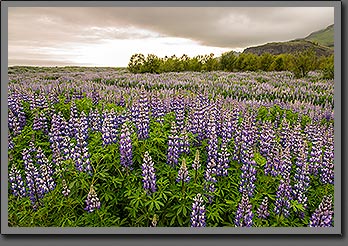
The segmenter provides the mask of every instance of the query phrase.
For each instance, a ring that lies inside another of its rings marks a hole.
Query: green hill
[[[321,45],[333,48],[334,46],[334,23],[326,28],[312,33],[303,39],[306,40],[311,41],[315,43],[317,43]]]

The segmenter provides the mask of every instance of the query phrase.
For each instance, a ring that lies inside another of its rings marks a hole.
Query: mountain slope
[[[319,44],[325,46],[330,47],[334,47],[334,23],[326,28],[312,33],[303,39],[306,40],[311,41]]]
[[[261,55],[264,53],[269,53],[274,55],[285,54],[294,54],[294,53],[303,51],[309,49],[314,49],[315,53],[319,56],[328,56],[332,54],[333,54],[333,49],[330,48],[325,46],[318,45],[306,40],[292,40],[294,41],[269,43],[259,46],[251,47],[247,48],[242,52],[245,53],[252,53],[257,55]]]
[[[334,48],[334,25],[332,24],[326,28],[318,31],[313,32],[306,37],[293,40],[285,42],[274,42],[252,47],[249,47],[244,50],[243,53],[251,53],[261,55],[264,53],[269,53],[274,55],[285,54],[291,54],[309,49],[313,49],[318,56],[328,56],[334,53],[333,46]]]

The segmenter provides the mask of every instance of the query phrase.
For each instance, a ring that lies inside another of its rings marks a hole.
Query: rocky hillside
[[[251,53],[255,54],[260,55],[264,53],[269,53],[275,55],[283,54],[287,53],[291,54],[313,48],[317,55],[318,56],[328,56],[332,54],[333,54],[333,49],[328,47],[319,45],[307,40],[292,40],[294,41],[268,43],[264,45],[246,48],[243,52],[244,53]]]
[[[269,53],[275,55],[283,54],[288,53],[292,54],[298,52],[309,49],[314,49],[314,50],[318,56],[328,56],[334,53],[334,48],[333,50],[334,42],[334,25],[332,24],[326,28],[312,33],[307,36],[307,37],[289,41],[285,42],[278,42],[268,43],[263,45],[246,48],[242,53],[251,53],[255,54],[260,55],[264,53]]]

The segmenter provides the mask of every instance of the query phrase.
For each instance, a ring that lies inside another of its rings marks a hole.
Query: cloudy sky
[[[247,47],[275,41],[285,41],[306,36],[310,33],[326,27],[334,22],[334,7],[246,7],[242,8],[232,7],[215,8],[209,7],[141,7],[107,7],[103,8],[89,7],[53,7],[49,8],[35,7],[10,7],[8,15],[8,61],[10,66],[15,65],[63,66],[68,65],[93,66],[127,66],[131,55],[137,53],[154,54],[160,57],[186,54],[190,57],[213,53],[217,56],[224,52],[232,50],[241,51]]]

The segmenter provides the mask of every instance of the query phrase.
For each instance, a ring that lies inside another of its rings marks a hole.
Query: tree
[[[269,53],[263,53],[259,58],[259,62],[258,67],[259,69],[265,71],[269,71],[272,64],[274,60],[274,56]]]
[[[297,52],[296,54],[292,56],[291,63],[291,70],[294,74],[295,77],[298,78],[306,77],[310,71],[315,70],[317,67],[317,57],[313,49],[309,49],[311,50],[306,50],[301,52]]]
[[[145,56],[142,54],[135,54],[131,56],[130,61],[128,64],[128,70],[133,73],[140,73],[143,66],[144,66],[145,60]]]
[[[236,63],[237,58],[234,54],[233,52],[225,52],[227,53],[223,53],[220,58],[219,69],[223,70],[224,71],[234,71],[235,65],[235,61]]]

